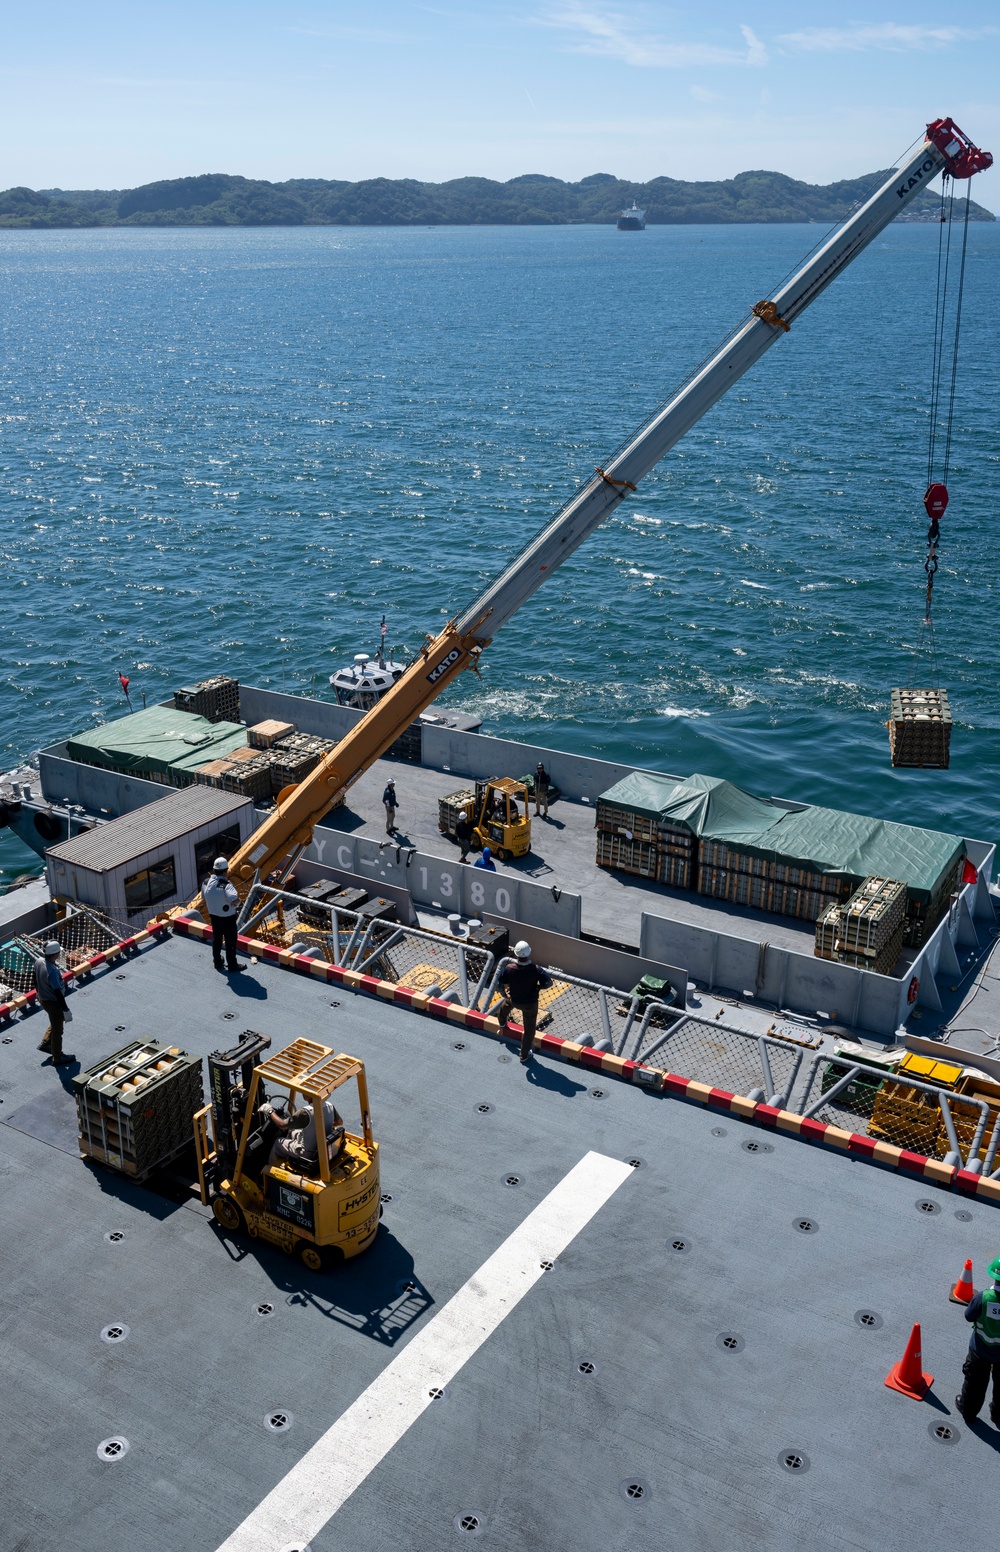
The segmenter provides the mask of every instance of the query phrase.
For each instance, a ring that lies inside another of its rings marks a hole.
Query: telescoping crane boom
[[[758,302],[745,320],[663,408],[656,412],[537,535],[474,603],[427,642],[399,680],[302,782],[281,792],[275,809],[230,860],[230,876],[243,893],[254,878],[267,877],[283,864],[286,873],[311,840],[313,828],[344,790],[352,785],[463,670],[476,667],[480,655],[496,633],[556,569],[588,538],[636,485],[778,339],[829,284],[941,172],[964,179],[992,165],[992,155],[977,148],[948,118],[933,121],[920,148],[853,214],[817,250],[771,299]]]

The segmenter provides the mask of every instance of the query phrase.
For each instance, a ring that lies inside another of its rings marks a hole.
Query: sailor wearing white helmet
[[[501,973],[500,982],[503,998],[497,1010],[501,1034],[507,1034],[507,1024],[511,1011],[516,1008],[521,1013],[522,1029],[520,1060],[522,1065],[527,1063],[531,1055],[537,1023],[540,991],[552,986],[551,976],[532,961],[530,944],[523,940],[514,945],[514,958],[507,960]]]
[[[63,1052],[62,1045],[64,1021],[72,1019],[65,994],[63,975],[58,962],[63,948],[55,938],[44,943],[43,953],[34,960],[34,981],[38,1002],[47,1015],[49,1023],[38,1048],[49,1053],[54,1067],[66,1065],[76,1060],[72,1054]]]
[[[470,850],[472,846],[473,836],[472,826],[467,811],[462,810],[459,815],[455,829],[455,838],[460,850],[460,863],[467,863]]]
[[[202,893],[211,920],[213,959],[215,968],[221,972],[225,969],[231,974],[246,968],[238,960],[238,925],[239,897],[236,889],[228,877],[228,860],[220,856],[214,862],[211,876],[205,882]],[[222,965],[223,946],[226,951],[226,966]]]

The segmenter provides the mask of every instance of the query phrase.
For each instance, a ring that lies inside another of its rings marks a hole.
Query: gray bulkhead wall
[[[509,917],[571,937],[579,936],[583,898],[506,872],[493,873],[401,845],[383,843],[317,825],[312,843],[303,856],[306,861],[334,871],[359,876],[376,891],[388,885],[408,892],[415,905],[472,918],[492,914]]]

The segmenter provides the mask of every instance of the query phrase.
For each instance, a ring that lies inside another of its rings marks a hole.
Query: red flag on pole
[[[127,699],[130,681],[130,678],[119,672],[118,676],[122,690]]]

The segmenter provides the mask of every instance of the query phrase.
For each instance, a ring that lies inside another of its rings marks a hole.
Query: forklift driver
[[[271,1149],[268,1164],[290,1163],[307,1172],[315,1171],[319,1158],[315,1119],[312,1108],[299,1110],[289,1118],[269,1104],[260,1108],[280,1131]],[[343,1147],[345,1130],[343,1121],[332,1099],[328,1098],[322,1103],[329,1159],[331,1164]]]

